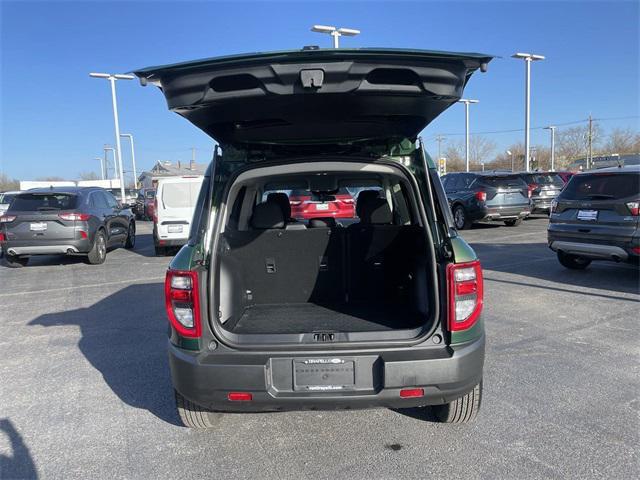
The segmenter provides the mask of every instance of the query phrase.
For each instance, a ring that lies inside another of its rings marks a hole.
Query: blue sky
[[[115,141],[108,82],[89,78],[89,71],[124,72],[147,66],[235,53],[297,48],[311,44],[330,46],[330,37],[308,31],[314,22],[362,29],[360,37],[342,39],[343,47],[400,47],[483,52],[502,56],[491,63],[488,72],[473,77],[464,95],[481,101],[471,109],[471,130],[476,132],[523,128],[524,65],[509,56],[518,50],[544,54],[548,59],[532,66],[532,126],[560,124],[593,116],[599,118],[639,116],[639,2],[630,2],[515,2],[258,2],[10,2],[0,2],[1,104],[0,170],[21,180],[50,175],[75,178],[80,171],[97,171],[103,145]],[[121,130],[135,135],[138,168],[151,167],[156,160],[189,160],[191,147],[197,147],[197,161],[209,160],[213,142],[204,134],[167,109],[161,93],[153,87],[141,88],[136,80],[118,83]],[[430,149],[435,152],[435,134],[464,132],[463,105],[455,105],[424,131]],[[625,127],[639,128],[638,117],[601,122],[603,128]],[[522,132],[489,135],[501,148],[522,138]],[[532,143],[547,144],[548,132],[533,130]],[[127,144],[123,143],[123,155],[128,163]]]

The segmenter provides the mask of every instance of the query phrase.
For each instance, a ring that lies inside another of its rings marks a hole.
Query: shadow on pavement
[[[501,279],[491,279],[492,281],[517,284],[529,287],[561,290],[563,285],[570,293],[581,293],[574,287],[584,287],[615,292],[628,293],[640,293],[640,269],[635,265],[602,261],[594,262],[584,270],[571,270],[564,267],[557,261],[556,254],[548,249],[546,242],[526,243],[471,243],[472,246],[480,259],[486,272],[499,272],[510,273],[530,277],[532,282],[513,282]],[[555,285],[542,285],[536,280],[542,280],[555,283]]]
[[[8,455],[0,454],[0,478],[7,479],[38,479],[37,471],[29,450],[23,441],[22,437],[15,428],[9,419],[4,418],[0,420],[0,431],[8,438],[12,454]]]
[[[105,381],[115,394],[126,404],[136,408],[146,409],[159,418],[174,425],[180,425],[175,410],[166,352],[167,336],[167,326],[163,304],[163,283],[149,283],[129,286],[87,308],[43,315],[33,320],[29,325],[52,327],[67,325],[78,325],[82,336],[77,345],[86,358],[102,375]]]

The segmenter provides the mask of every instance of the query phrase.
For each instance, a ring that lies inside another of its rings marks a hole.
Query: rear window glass
[[[55,210],[64,210],[76,208],[77,203],[77,199],[76,195],[51,193],[52,194],[25,194],[17,195],[11,204],[11,210],[18,211],[32,211]]]
[[[162,193],[162,202],[166,208],[189,208],[194,207],[202,184],[201,182],[189,182],[187,183],[168,183],[163,186]]]
[[[519,176],[513,175],[508,176],[491,176],[481,177],[478,179],[479,183],[492,187],[499,188],[511,187],[526,188],[526,183]]]
[[[632,174],[598,173],[592,174],[584,174],[573,176],[565,188],[562,194],[562,199],[573,199],[577,200],[586,199],[621,199],[629,197],[636,197],[640,196],[640,175]]]
[[[562,187],[564,183],[561,178],[556,174],[532,174],[528,176],[529,180],[527,180],[531,183],[542,185],[554,185]]]

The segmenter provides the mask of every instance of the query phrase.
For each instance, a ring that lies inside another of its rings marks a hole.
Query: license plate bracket
[[[321,358],[319,359],[299,359],[293,360],[293,383],[295,391],[305,391],[324,392],[352,390],[355,388],[355,362],[352,360],[348,360],[336,358]]]
[[[577,215],[577,219],[583,221],[597,221],[598,215],[598,210],[578,210]]]
[[[38,232],[45,231],[47,230],[47,223],[45,222],[34,222],[30,224],[30,230]]]
[[[316,210],[320,211],[324,211],[329,210],[329,204],[327,203],[320,203],[316,204]]]
[[[183,231],[183,226],[181,225],[169,225],[168,228],[168,233],[182,233]]]

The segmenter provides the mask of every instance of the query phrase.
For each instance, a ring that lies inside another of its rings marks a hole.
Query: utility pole
[[[132,165],[133,169],[134,184],[134,188],[137,189],[137,185],[138,181],[137,176],[137,172],[135,159],[134,140],[133,136],[134,135],[125,133],[119,136],[129,138],[130,142],[131,150]]]
[[[192,152],[192,156],[190,166],[190,170],[194,170],[195,168],[196,150],[195,146],[194,148],[193,146],[191,149]]]
[[[109,151],[113,152],[114,160],[114,178],[116,175],[115,155],[115,150],[114,148],[107,145],[104,145],[104,150],[105,170],[105,175],[108,179],[109,173],[109,168],[107,152]]]
[[[589,170],[592,166],[592,154],[593,132],[593,123],[592,116],[590,113],[588,121],[588,152],[586,164],[586,169]]]
[[[105,180],[105,173],[104,162],[103,158],[97,157],[96,156],[95,160],[100,161],[101,165],[101,179],[104,180]]]

